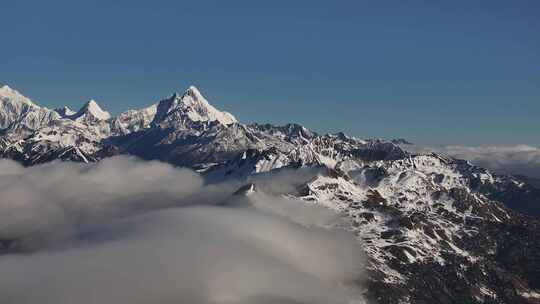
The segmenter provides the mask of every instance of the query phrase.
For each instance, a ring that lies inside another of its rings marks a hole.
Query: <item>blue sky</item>
[[[0,83],[8,84],[45,106],[52,107],[66,104],[76,109],[89,98],[94,98],[107,110],[117,113],[128,108],[145,106],[175,91],[182,91],[191,84],[196,85],[215,106],[233,113],[243,122],[301,123],[317,131],[328,132],[342,131],[358,137],[406,138],[421,144],[526,144],[540,146],[540,2],[535,1],[195,1],[42,1],[9,0],[0,2],[0,42]]]

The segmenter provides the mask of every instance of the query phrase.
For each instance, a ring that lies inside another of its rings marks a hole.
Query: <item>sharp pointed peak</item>
[[[93,107],[95,106],[100,107],[97,101],[93,99],[91,99],[87,101],[84,105],[84,107]]]
[[[202,96],[202,95],[199,89],[194,85],[190,85],[186,91],[185,90],[185,94],[193,95],[198,96]]]
[[[37,106],[37,105],[33,103],[30,99],[22,94],[18,91],[12,88],[6,84],[0,86],[0,97],[4,97],[31,105],[32,106]]]
[[[186,98],[190,99],[204,103],[209,103],[201,92],[196,86],[192,85],[190,85],[184,92],[182,95],[182,99]]]
[[[17,94],[20,95],[20,93],[14,89],[7,85],[1,85],[0,88],[0,93],[5,94],[9,94],[9,95],[13,94]]]
[[[71,116],[77,113],[67,106],[62,106],[64,107],[60,107],[53,110],[58,113],[62,117],[66,117]]]
[[[17,90],[13,88],[6,84],[2,84],[4,85],[0,85],[0,92],[4,93],[8,93],[21,95]]]
[[[19,92],[13,89],[7,85],[3,85],[1,86],[0,87],[0,93],[2,96],[6,96],[10,97],[12,96],[21,95]]]
[[[196,99],[204,99],[203,95],[197,87],[193,85],[191,85],[183,92],[185,93],[181,94],[176,91],[171,94],[167,99],[180,99],[186,96],[189,96]]]
[[[211,107],[211,105],[210,104],[197,88],[193,85],[192,85],[188,87],[188,88],[181,97],[182,101],[189,104],[196,103],[201,105],[205,107]]]
[[[175,92],[167,98],[160,101],[157,105],[157,114],[155,122],[161,121],[171,113],[176,113],[188,118],[193,121],[218,121],[223,124],[226,125],[237,122],[233,115],[227,112],[221,111],[212,106],[204,97],[200,92],[198,88],[191,84],[186,91],[181,95]]]
[[[77,119],[82,116],[88,114],[92,115],[95,118],[99,120],[105,120],[111,118],[111,117],[110,113],[102,109],[99,105],[94,99],[90,99],[90,100],[86,102],[80,110],[74,115],[74,119]]]

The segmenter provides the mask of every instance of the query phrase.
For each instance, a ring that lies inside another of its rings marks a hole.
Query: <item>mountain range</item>
[[[285,171],[300,173],[286,188],[286,196],[307,204],[318,204],[334,210],[352,223],[348,228],[364,246],[368,263],[368,297],[376,303],[540,303],[540,223],[536,218],[540,213],[540,191],[521,177],[496,174],[465,161],[439,154],[414,154],[401,147],[409,143],[405,140],[359,139],[342,134],[319,134],[300,125],[242,124],[230,113],[218,110],[210,104],[196,87],[191,86],[182,94],[175,93],[143,109],[129,110],[113,117],[93,100],[88,101],[77,112],[68,108],[50,109],[42,107],[12,88],[4,86],[0,88],[0,157],[14,159],[27,167],[53,161],[95,162],[108,157],[122,154],[133,155],[146,160],[158,160],[198,171],[209,184],[234,179],[243,183],[237,194],[245,195],[258,190],[256,179]],[[9,252],[9,246],[0,242],[0,252]]]

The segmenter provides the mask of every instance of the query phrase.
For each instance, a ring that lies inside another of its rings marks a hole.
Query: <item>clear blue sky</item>
[[[44,106],[53,107],[65,104],[77,109],[86,99],[94,98],[107,110],[116,113],[131,107],[141,107],[192,84],[197,85],[213,104],[234,114],[243,122],[301,123],[317,131],[330,132],[342,131],[360,137],[405,138],[422,144],[525,144],[540,146],[540,1],[360,1],[137,1],[44,1],[0,0],[0,82],[14,87]]]

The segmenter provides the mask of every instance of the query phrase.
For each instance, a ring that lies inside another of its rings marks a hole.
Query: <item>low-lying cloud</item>
[[[89,225],[118,216],[125,216],[133,213],[187,203],[190,196],[200,192],[203,187],[203,182],[200,177],[190,170],[176,169],[169,165],[157,162],[142,162],[126,157],[116,157],[91,165],[76,163],[55,163],[26,168],[8,160],[0,160],[0,239],[10,238],[23,239],[30,237],[43,237],[68,233],[75,227]]]
[[[363,254],[358,242],[347,232],[327,228],[343,220],[331,211],[272,194],[258,193],[248,196],[231,196],[237,185],[233,182],[223,185],[206,185],[197,173],[158,162],[145,162],[126,157],[116,157],[94,164],[56,163],[25,169],[10,161],[0,160],[0,240],[10,240],[20,251],[0,255],[0,291],[3,303],[118,303],[362,303]],[[265,179],[265,188],[274,189],[271,179]]]
[[[540,178],[540,148],[525,145],[507,146],[479,146],[475,147],[465,146],[448,146],[434,147],[424,146],[409,145],[403,146],[406,150],[417,153],[422,152],[437,152],[446,154],[450,156],[462,159],[466,159],[479,166],[484,167],[498,173],[521,175],[537,178]]]

